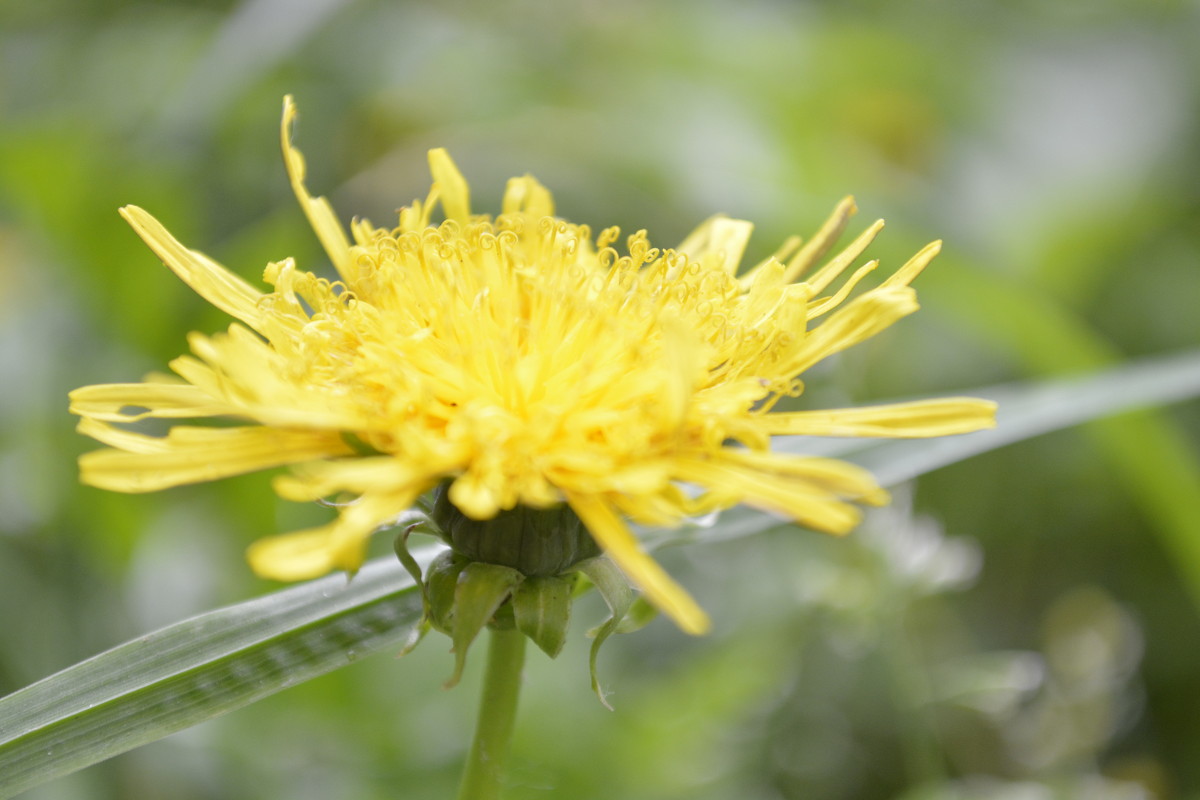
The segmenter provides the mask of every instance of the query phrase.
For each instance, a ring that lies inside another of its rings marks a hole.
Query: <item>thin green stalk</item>
[[[499,797],[515,720],[525,649],[525,636],[516,629],[501,630],[491,629],[489,633],[488,655],[476,731],[464,770],[457,800],[495,800]]]

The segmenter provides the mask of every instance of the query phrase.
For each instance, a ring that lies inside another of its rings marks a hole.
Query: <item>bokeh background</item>
[[[1200,343],[1200,3],[1168,0],[731,2],[267,0],[220,2],[3,0],[0,24],[0,696],[151,628],[276,588],[249,575],[240,551],[252,538],[304,524],[314,512],[274,500],[266,475],[130,498],[78,486],[74,458],[94,445],[74,433],[65,393],[81,384],[135,380],[183,351],[185,333],[229,324],[159,264],[115,213],[126,202],[147,207],[181,239],[255,280],[267,261],[295,255],[303,267],[325,269],[322,253],[290,194],[277,148],[281,96],[295,94],[312,190],[328,194],[341,214],[382,221],[428,188],[424,151],[446,145],[472,183],[476,209],[495,211],[505,178],[530,171],[555,191],[562,215],[598,228],[615,223],[668,246],[714,211],[757,221],[750,260],[765,256],[789,233],[809,233],[843,194],[856,194],[860,228],[879,215],[890,225],[872,252],[893,268],[930,238],[946,238],[945,252],[919,283],[924,311],[808,377],[813,404],[860,402],[1086,372]],[[610,643],[600,661],[617,712],[606,712],[588,691],[584,630],[604,615],[595,597],[579,605],[573,642],[555,663],[531,652],[509,788],[512,798],[763,800],[1200,798],[1200,404],[1193,402],[1042,437],[928,475],[845,541],[787,528],[736,542],[677,548],[663,558],[717,619],[713,636],[689,640],[664,621]],[[34,799],[441,798],[452,796],[473,720],[479,663],[458,690],[443,692],[448,642],[431,637],[402,661],[383,654],[24,795]]]

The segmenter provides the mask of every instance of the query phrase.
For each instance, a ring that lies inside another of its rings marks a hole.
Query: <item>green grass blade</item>
[[[0,797],[8,797],[38,784],[69,773],[245,705],[349,663],[373,651],[403,644],[421,617],[421,599],[411,577],[395,559],[369,563],[349,584],[343,575],[335,575],[186,620],[114,648],[0,699]],[[418,552],[418,560],[426,564],[434,550]]]
[[[971,395],[998,401],[997,428],[968,435],[930,440],[899,440],[882,442],[849,458],[871,470],[882,484],[890,486],[975,455],[1039,435],[1125,412],[1162,406],[1200,396],[1200,350],[1134,362],[1098,374],[972,391]]]
[[[992,270],[975,268],[952,259],[937,272],[938,279],[926,283],[921,292],[927,305],[955,315],[953,322],[964,334],[978,336],[1037,376],[1111,368],[1123,359],[1126,346],[1115,345],[1087,319],[1087,312],[1077,307],[1080,287],[1074,287],[1067,302],[1058,301],[1041,286],[1016,283]],[[1108,463],[1110,470],[1145,516],[1163,551],[1171,558],[1200,610],[1200,518],[1195,511],[1195,498],[1200,497],[1200,456],[1191,442],[1187,430],[1170,416],[1151,409],[1088,425],[1085,432]]]

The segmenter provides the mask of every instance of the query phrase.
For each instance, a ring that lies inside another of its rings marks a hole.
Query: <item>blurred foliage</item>
[[[424,151],[446,145],[472,182],[479,207],[495,208],[506,177],[530,171],[555,191],[563,216],[598,227],[616,223],[668,245],[717,210],[758,222],[751,257],[768,254],[787,233],[808,233],[843,193],[891,224],[873,253],[894,267],[928,238],[945,237],[948,248],[918,285],[926,310],[810,378],[813,403],[857,402],[1091,369],[1200,342],[1200,8],[1184,0],[889,2],[464,2],[438,5],[372,0],[201,2],[8,0],[0,9],[0,527],[0,695],[143,631],[264,590],[239,557],[244,543],[319,513],[275,501],[264,475],[130,498],[78,487],[73,457],[90,446],[73,432],[64,396],[79,384],[137,379],[183,350],[185,331],[221,329],[228,322],[164,270],[114,213],[125,202],[145,206],[182,239],[253,279],[267,261],[291,255],[311,268],[322,256],[285,184],[276,135],[282,95],[296,95],[313,190],[328,193],[339,211],[381,221],[428,187]],[[1044,437],[927,476],[907,509],[885,511],[847,541],[792,530],[670,554],[671,568],[717,617],[717,634],[691,641],[662,622],[612,644],[603,658],[617,713],[604,712],[587,689],[585,625],[604,616],[593,597],[559,661],[530,656],[511,796],[590,798],[1121,798],[1200,798],[1200,647],[1199,407],[1194,403]],[[433,639],[401,662],[374,658],[27,794],[31,798],[449,797],[469,735],[478,664],[455,692],[438,691],[450,660]]]

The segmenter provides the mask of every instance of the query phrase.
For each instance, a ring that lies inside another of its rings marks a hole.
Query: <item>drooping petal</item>
[[[767,432],[774,435],[800,435],[838,437],[874,437],[919,438],[962,434],[995,427],[996,403],[974,398],[952,397],[902,403],[854,408],[773,413],[758,418],[758,424]]]
[[[179,242],[152,216],[139,207],[129,205],[120,209],[120,213],[140,236],[169,268],[202,297],[214,306],[253,327],[259,319],[258,303],[263,294],[247,282],[200,252],[188,249]]]
[[[257,540],[247,550],[247,559],[255,573],[262,577],[284,581],[306,580],[340,568],[352,573],[361,566],[364,559],[367,539],[375,530],[395,519],[416,501],[416,491],[400,491],[390,493],[364,496],[355,503],[343,509],[338,518],[325,526]]]
[[[649,556],[642,551],[636,538],[608,503],[595,496],[568,493],[568,502],[598,544],[655,606],[669,616],[686,632],[695,635],[706,633],[712,625],[708,616],[682,588]]]

